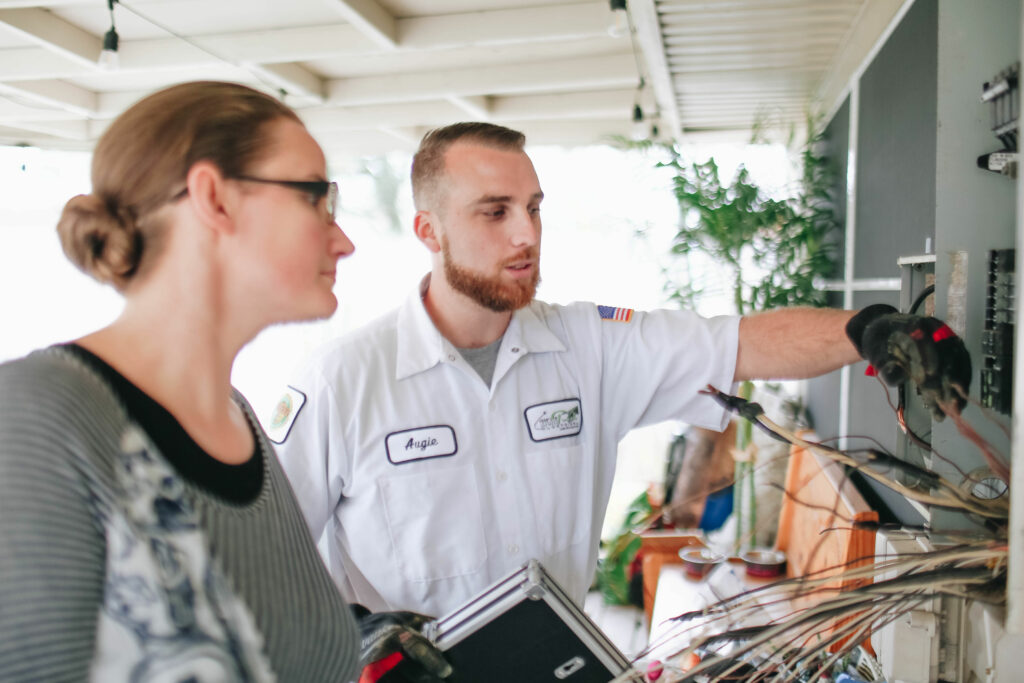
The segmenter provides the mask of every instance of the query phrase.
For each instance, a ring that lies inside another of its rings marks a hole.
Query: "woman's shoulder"
[[[94,371],[62,346],[51,346],[31,353],[21,358],[0,364],[0,414],[13,420],[37,423],[93,415],[109,411],[117,405],[109,388]],[[8,421],[0,419],[0,425]]]
[[[0,380],[6,381],[30,379],[44,380],[49,377],[65,377],[80,374],[82,367],[81,363],[75,361],[73,355],[66,346],[60,344],[33,350],[25,356],[0,363]]]

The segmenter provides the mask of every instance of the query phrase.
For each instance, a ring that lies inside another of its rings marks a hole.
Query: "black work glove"
[[[859,311],[848,323],[845,331],[863,359],[867,360],[884,382],[894,386],[910,380],[914,383],[925,407],[929,409],[936,420],[942,421],[946,415],[939,403],[953,402],[959,412],[965,405],[972,375],[970,357],[961,339],[943,322],[935,318],[899,313],[897,309],[885,304],[876,304]]]
[[[352,604],[361,635],[360,662],[363,669],[358,683],[440,683],[451,674],[451,667],[440,652],[421,632],[422,627],[433,619],[424,615],[406,611],[371,613],[363,605]]]

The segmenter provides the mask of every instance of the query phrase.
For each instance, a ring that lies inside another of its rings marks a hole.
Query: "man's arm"
[[[734,381],[761,379],[799,379],[816,377],[862,359],[846,334],[846,325],[857,311],[804,307],[791,307],[746,316],[740,321],[737,357]]]

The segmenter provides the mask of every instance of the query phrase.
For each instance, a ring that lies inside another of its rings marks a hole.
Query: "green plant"
[[[627,508],[625,517],[616,536],[606,546],[604,556],[598,561],[595,583],[606,605],[622,605],[629,604],[630,567],[639,552],[641,544],[640,534],[655,520],[660,512],[660,508],[656,509],[651,505],[647,492],[644,491],[632,501]]]
[[[740,166],[731,182],[723,182],[714,158],[701,162],[686,160],[678,147],[668,147],[670,158],[659,165],[673,169],[673,190],[681,211],[681,222],[670,251],[685,261],[684,278],[672,277],[672,270],[666,270],[668,296],[682,306],[694,308],[706,291],[692,279],[689,259],[699,252],[727,270],[725,277],[730,286],[735,313],[744,314],[787,306],[823,306],[827,302],[819,281],[835,273],[835,248],[832,240],[838,228],[831,193],[833,177],[829,160],[822,152],[823,132],[815,132],[814,121],[808,120],[808,138],[799,151],[800,177],[788,196],[774,197],[758,185],[744,166]],[[738,523],[736,545],[747,545],[757,524],[752,461],[737,462],[734,497]],[[745,422],[738,431],[737,449],[746,451],[751,443],[751,425]],[[754,387],[748,382],[740,387],[739,395],[749,399]]]
[[[742,314],[784,306],[802,305],[821,306],[825,304],[825,295],[818,285],[819,280],[832,274],[835,266],[834,246],[829,239],[837,224],[830,204],[831,174],[827,158],[816,151],[822,140],[820,133],[806,142],[800,151],[801,179],[791,197],[773,198],[753,180],[745,167],[741,165],[731,182],[724,184],[714,157],[703,162],[687,161],[677,147],[670,148],[670,159],[660,164],[674,170],[673,190],[682,214],[682,221],[671,248],[672,253],[686,259],[698,251],[730,269],[733,304],[737,313]],[[690,279],[669,281],[666,285],[671,298],[685,306],[694,307],[703,292]]]

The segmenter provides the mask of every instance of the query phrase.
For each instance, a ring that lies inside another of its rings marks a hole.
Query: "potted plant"
[[[835,274],[835,238],[839,231],[831,195],[833,175],[828,158],[822,152],[824,132],[814,132],[813,121],[808,120],[808,137],[799,149],[799,180],[782,196],[773,196],[757,183],[742,164],[731,181],[723,181],[714,157],[700,163],[686,158],[678,146],[665,147],[669,158],[658,165],[673,169],[673,191],[680,208],[681,221],[671,247],[671,254],[686,266],[698,254],[710,259],[729,286],[735,312],[741,315],[786,306],[825,306],[826,300],[820,281]],[[747,546],[757,523],[753,480],[753,458],[737,460],[733,506],[737,516],[736,547]],[[666,269],[666,287],[671,299],[686,307],[695,308],[707,289],[691,278],[692,268]],[[744,421],[737,434],[737,451],[748,454],[752,438],[751,425]],[[747,399],[752,394],[753,384],[745,381],[739,393]]]

